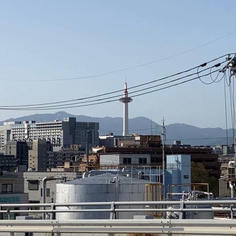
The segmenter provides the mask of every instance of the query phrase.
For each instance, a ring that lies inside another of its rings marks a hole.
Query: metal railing
[[[151,233],[155,234],[158,233],[168,235],[176,234],[187,235],[236,235],[236,220],[228,220],[224,221],[220,220],[168,220],[164,219],[144,220],[133,220],[127,219],[125,220],[72,220],[68,221],[44,220],[16,221],[12,220],[3,222],[0,221],[0,232],[10,232],[12,236],[16,232],[50,233],[57,236],[64,235],[68,235],[68,233],[105,233],[109,235],[120,234],[139,233]]]
[[[63,213],[106,212],[110,213],[110,219],[116,219],[116,213],[123,212],[141,212],[146,213],[181,212],[211,212],[230,213],[230,216],[233,220],[234,212],[236,215],[236,200],[196,200],[192,201],[183,200],[179,201],[137,201],[103,202],[90,202],[68,203],[43,203],[11,204],[0,204],[0,214],[8,214],[13,213],[18,214],[27,213],[25,214],[39,213],[41,214],[46,213],[50,214],[50,219],[56,219],[56,213]],[[33,208],[39,208],[37,209],[31,209]],[[197,207],[201,206],[201,208]]]
[[[15,232],[30,232],[51,233],[54,235],[68,235],[68,233],[105,233],[109,234],[124,233],[158,233],[170,235],[172,233],[176,234],[199,235],[209,234],[214,235],[236,235],[236,220],[232,218],[236,212],[236,200],[204,200],[190,201],[182,200],[180,201],[141,201],[131,202],[127,201],[119,202],[91,202],[69,203],[44,203],[14,204],[0,204],[0,214],[9,214],[13,213],[20,214],[42,214],[46,213],[51,219],[11,220],[0,220],[0,232],[10,232],[13,236]],[[151,213],[163,213],[174,212],[181,213],[182,219],[117,219],[117,213],[123,213],[125,212],[150,214]],[[60,219],[56,219],[56,214],[65,213],[84,213],[87,212],[107,212],[111,219],[70,220]],[[216,212],[229,214],[231,219],[220,220],[212,219],[184,219],[184,214],[188,212],[210,212],[213,214]],[[35,207],[39,209],[30,209]]]

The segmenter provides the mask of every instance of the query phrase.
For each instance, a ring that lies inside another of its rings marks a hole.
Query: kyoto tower
[[[128,97],[127,83],[125,83],[123,97],[119,99],[123,104],[123,136],[127,136],[128,134],[128,103],[133,101],[131,97]]]

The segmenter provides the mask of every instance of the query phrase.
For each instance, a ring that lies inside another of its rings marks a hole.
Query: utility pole
[[[165,193],[166,195],[165,190],[165,146],[166,134],[165,121],[163,117],[162,124],[162,131],[161,136],[162,134],[162,170],[163,174],[162,172],[163,179],[162,184],[163,182],[163,200],[165,200]]]
[[[236,144],[235,127],[235,115],[234,100],[234,96],[233,98],[233,115],[232,113],[233,119],[232,123],[233,137],[233,143],[234,159],[234,166],[236,170]],[[231,85],[232,79],[235,79],[236,73],[236,56],[234,56],[230,61],[228,64],[227,68],[229,68],[230,74],[229,76],[230,82]],[[233,83],[232,82],[234,88],[234,81]]]

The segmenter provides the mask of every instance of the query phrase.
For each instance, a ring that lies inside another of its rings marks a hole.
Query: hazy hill
[[[220,128],[201,128],[185,124],[176,124],[171,124],[166,127],[167,133],[167,140],[170,144],[174,140],[182,140],[182,143],[196,145],[207,145],[226,144],[225,130]],[[102,118],[85,116],[81,115],[75,115],[67,113],[62,111],[62,112],[51,113],[47,114],[34,114],[26,116],[15,118],[8,119],[7,121],[15,120],[16,121],[32,120],[39,121],[43,121],[62,120],[67,117],[73,116],[79,121],[94,121],[100,123],[100,134],[107,134],[112,132],[118,135],[122,134],[122,118],[118,117],[106,117]],[[137,117],[129,120],[129,125],[130,133],[149,134],[160,134],[161,130],[160,125],[156,123],[145,117]]]

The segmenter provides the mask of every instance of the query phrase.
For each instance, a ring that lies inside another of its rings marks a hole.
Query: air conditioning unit
[[[235,162],[233,161],[229,161],[228,166],[230,168],[234,168],[235,166]]]

